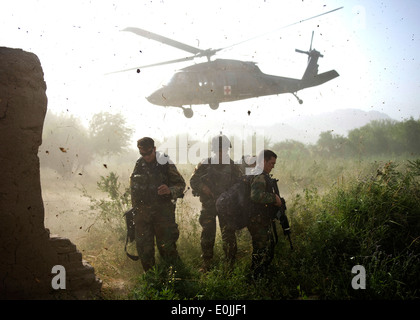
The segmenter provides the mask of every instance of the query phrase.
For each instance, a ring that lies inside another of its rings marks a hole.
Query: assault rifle
[[[137,256],[132,255],[127,252],[127,245],[129,242],[133,242],[135,239],[135,221],[134,223],[135,210],[136,209],[132,208],[131,209],[125,212],[124,214],[126,222],[127,232],[125,247],[125,251],[128,257],[133,260],[136,261],[140,258]]]
[[[278,195],[282,201],[282,205],[278,210],[276,214],[276,217],[279,221],[282,227],[284,235],[287,235],[290,245],[291,250],[293,250],[293,247],[290,235],[291,234],[289,222],[285,212],[287,209],[285,199],[280,196],[280,194],[277,183],[278,179],[271,178],[272,182],[273,189],[276,195]]]

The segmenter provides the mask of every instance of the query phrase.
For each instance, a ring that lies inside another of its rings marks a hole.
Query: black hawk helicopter
[[[208,104],[212,110],[216,110],[220,103],[241,100],[256,97],[289,93],[293,94],[301,105],[303,101],[296,95],[299,90],[320,85],[339,76],[337,72],[333,70],[318,74],[318,59],[323,56],[320,52],[312,48],[313,32],[308,52],[296,48],[296,52],[308,55],[308,63],[302,78],[297,79],[265,74],[257,66],[255,62],[225,59],[217,59],[211,62],[210,58],[218,52],[231,47],[203,50],[165,37],[139,28],[129,27],[121,31],[128,31],[136,34],[188,52],[194,55],[187,57],[124,70],[125,71],[137,69],[138,74],[140,69],[180,62],[188,61],[202,57],[207,57],[207,62],[200,63],[181,69],[173,75],[169,82],[146,98],[150,103],[161,106],[169,107],[169,106],[182,108],[185,116],[190,119],[193,115],[192,105]],[[327,14],[342,8],[342,7],[285,26],[280,29]]]

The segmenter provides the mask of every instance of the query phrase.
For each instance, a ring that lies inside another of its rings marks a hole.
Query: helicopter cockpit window
[[[186,77],[185,73],[181,72],[178,72],[173,75],[167,83],[168,85],[171,84],[177,83],[181,83],[186,81]]]

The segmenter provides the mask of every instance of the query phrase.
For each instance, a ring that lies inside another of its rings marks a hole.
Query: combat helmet
[[[211,151],[214,152],[218,152],[220,149],[225,150],[232,148],[231,142],[227,136],[220,133],[219,135],[212,138],[211,147]]]

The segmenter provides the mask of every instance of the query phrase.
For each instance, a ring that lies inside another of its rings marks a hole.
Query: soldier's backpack
[[[218,214],[224,218],[229,227],[235,230],[239,230],[247,226],[250,219],[252,204],[250,197],[251,185],[254,175],[244,175],[231,187],[220,195],[216,201],[216,207]]]

